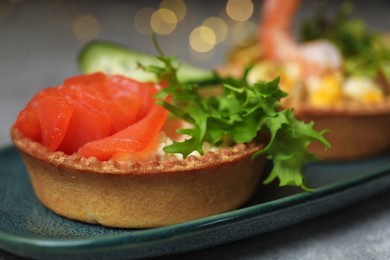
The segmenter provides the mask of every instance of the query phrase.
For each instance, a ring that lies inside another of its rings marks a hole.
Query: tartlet
[[[235,209],[247,202],[258,187],[265,159],[263,155],[251,160],[251,155],[259,150],[262,146],[238,144],[232,147],[222,148],[215,152],[210,152],[200,157],[190,156],[185,159],[177,159],[157,160],[144,162],[126,161],[100,161],[95,158],[84,158],[77,154],[67,155],[61,152],[52,152],[41,144],[23,136],[17,129],[13,127],[11,134],[13,142],[20,151],[28,171],[36,195],[43,205],[60,215],[72,219],[90,223],[98,223],[105,226],[125,228],[146,228],[163,226],[192,220]]]
[[[253,64],[253,68],[247,77],[256,81],[260,79],[269,80],[280,75],[281,87],[289,95],[281,101],[281,108],[294,108],[296,117],[307,122],[315,121],[315,129],[329,129],[325,136],[332,146],[326,151],[319,145],[315,143],[310,146],[310,150],[322,158],[328,160],[354,160],[377,155],[390,150],[390,142],[387,137],[390,130],[390,95],[389,76],[384,74],[385,69],[378,66],[374,72],[370,71],[373,62],[359,63],[358,54],[367,55],[363,50],[353,57],[347,56],[336,43],[326,38],[319,38],[308,39],[304,42],[299,42],[294,39],[291,28],[293,17],[301,2],[300,0],[279,1],[275,0],[265,0],[263,8],[262,19],[259,24],[259,32],[254,38],[249,40],[244,44],[235,48],[229,53],[226,63],[221,66],[219,70],[221,75],[239,76],[248,64]],[[375,35],[368,33],[360,20],[350,20],[343,5],[337,15],[338,19],[334,24],[322,19],[326,16],[319,16],[318,20],[310,20],[303,29],[312,30],[314,34],[321,32],[322,26],[326,27],[323,31],[337,35],[344,33],[349,35],[343,35],[346,42],[350,41],[357,42],[362,46],[366,44],[376,52],[368,54],[373,56],[388,45],[388,35],[384,34]],[[339,31],[334,32],[339,28],[331,26],[345,26]],[[350,37],[361,37],[361,42],[355,39]],[[367,71],[361,71],[368,66]],[[351,10],[349,5],[346,10]],[[378,57],[370,57],[374,60]]]
[[[322,132],[313,130],[313,123],[307,124],[296,119],[292,110],[279,111],[279,101],[284,95],[277,80],[250,84],[245,77],[238,80],[230,78],[214,78],[223,91],[208,96],[198,82],[180,82],[177,78],[177,70],[170,57],[159,56],[156,62],[163,61],[163,64],[143,68],[155,72],[159,78],[158,82],[143,82],[121,74],[98,72],[73,76],[57,86],[44,89],[36,94],[19,114],[11,130],[12,141],[20,151],[30,177],[35,193],[43,205],[60,215],[71,219],[113,227],[126,228],[146,228],[163,226],[192,220],[239,208],[251,198],[261,181],[265,160],[273,160],[273,167],[262,183],[266,184],[278,179],[280,186],[293,185],[308,191],[303,173],[306,164],[318,159],[306,150],[309,143],[318,140],[325,148],[329,145]],[[116,66],[116,60],[108,59],[110,68]],[[104,48],[102,52],[110,57],[108,50]]]
[[[306,122],[315,121],[315,130],[321,130],[328,129],[324,135],[331,144],[329,149],[324,150],[322,145],[318,143],[313,143],[308,149],[325,160],[353,160],[377,155],[390,150],[390,142],[388,138],[390,131],[390,98],[387,84],[384,89],[386,96],[382,102],[375,104],[348,104],[337,106],[317,106],[309,104],[303,100],[305,95],[299,87],[293,91],[289,92],[287,98],[283,99],[281,103],[281,108],[293,108],[297,118]],[[231,58],[226,65],[220,66],[219,71],[220,75],[230,75],[235,76],[241,74],[244,67],[243,63],[236,60],[240,58],[233,55],[245,56],[255,52],[258,56],[251,55],[261,59],[261,50],[253,51],[253,47],[249,47],[245,50],[238,50],[244,53],[237,53],[233,51]]]
[[[355,106],[335,108],[315,108],[308,106],[297,107],[295,110],[298,118],[305,121],[316,121],[315,128],[322,129],[330,129],[324,135],[331,144],[331,148],[325,151],[319,143],[314,143],[309,146],[310,151],[325,159],[334,161],[341,160],[355,160],[361,158],[365,158],[377,155],[389,151],[390,147],[390,140],[388,136],[390,132],[390,102],[373,106],[369,106],[361,107]]]

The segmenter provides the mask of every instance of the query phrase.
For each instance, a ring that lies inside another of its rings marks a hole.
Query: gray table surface
[[[24,1],[10,1],[0,0],[0,146],[10,145],[9,129],[19,111],[35,93],[44,87],[58,84],[64,79],[79,72],[75,61],[78,52],[84,44],[76,39],[72,31],[72,24],[80,14],[91,14],[97,18],[100,23],[99,39],[107,39],[125,44],[140,51],[154,53],[150,37],[136,33],[132,25],[132,18],[137,10],[145,5],[157,8],[159,1],[127,1]],[[173,258],[209,259],[390,259],[390,191],[351,206],[288,228],[221,246],[179,255]],[[188,18],[172,35],[160,37],[160,43],[166,53],[178,55],[181,59],[199,66],[210,68],[222,63],[227,52],[234,44],[229,40],[217,46],[210,56],[191,54],[185,37],[193,27],[199,25],[204,18],[220,15],[226,1],[205,1],[188,1],[189,12]],[[365,18],[371,28],[378,30],[390,29],[390,20],[389,15],[390,1],[354,1],[356,8],[355,14]],[[310,4],[302,7],[297,20],[309,14]],[[0,250],[0,259],[19,259],[18,257]],[[258,21],[260,2],[256,1],[252,21]],[[330,11],[333,11],[338,1],[330,1]]]

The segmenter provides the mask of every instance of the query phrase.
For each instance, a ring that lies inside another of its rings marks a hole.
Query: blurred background
[[[152,41],[151,31],[155,31],[161,47],[167,55],[174,55],[185,61],[201,67],[213,68],[224,62],[230,50],[256,34],[257,26],[260,17],[261,1],[251,0],[148,0],[136,1],[114,0],[110,1],[72,0],[0,0],[0,147],[10,143],[9,130],[18,113],[36,92],[48,86],[57,85],[67,78],[78,73],[77,56],[82,47],[88,42],[95,39],[108,40],[122,44],[141,52],[156,54]],[[389,208],[389,193],[363,204],[358,207],[331,215],[267,235],[208,250],[218,256],[223,252],[224,259],[239,257],[247,259],[255,259],[260,254],[267,259],[316,259],[320,255],[324,259],[389,259],[389,239],[390,229],[388,224]],[[354,15],[367,21],[368,27],[375,31],[390,31],[390,0],[366,1],[350,1],[355,5]],[[326,12],[332,16],[342,1],[336,0],[305,0],[294,22],[294,30],[297,31],[297,24],[314,12],[317,5],[326,3]],[[203,254],[194,254],[192,260]],[[4,253],[0,251],[0,260]]]
[[[77,60],[78,53],[87,42],[96,39],[110,40],[127,46],[137,51],[156,54],[152,41],[151,31],[155,31],[161,47],[167,55],[175,55],[180,59],[201,67],[212,68],[224,62],[229,50],[256,34],[261,8],[261,1],[251,0],[198,0],[194,1],[174,0],[112,1],[30,0],[0,0],[0,123],[1,127],[0,138],[0,145],[9,143],[8,130],[17,113],[36,92],[45,87],[59,84],[66,78],[78,73]],[[354,15],[366,19],[370,28],[380,31],[390,29],[390,20],[388,16],[390,2],[385,0],[375,1],[364,1],[351,1],[355,6]],[[328,14],[334,13],[341,1],[331,0],[327,1],[321,0],[313,1],[305,0],[295,20],[295,25],[313,12],[318,4],[326,3]]]

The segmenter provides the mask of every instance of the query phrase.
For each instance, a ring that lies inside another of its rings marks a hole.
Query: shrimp
[[[264,56],[267,59],[283,63],[293,63],[298,64],[302,72],[303,76],[308,77],[312,75],[320,75],[325,73],[339,70],[342,66],[343,60],[340,52],[336,46],[330,42],[325,40],[318,40],[300,44],[294,39],[291,28],[293,18],[300,4],[301,0],[264,0],[262,16],[262,20],[259,27],[259,42],[263,50]]]

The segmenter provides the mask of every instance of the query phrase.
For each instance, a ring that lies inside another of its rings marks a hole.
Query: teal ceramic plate
[[[160,228],[140,230],[117,229],[85,224],[65,219],[56,215],[42,206],[35,197],[25,169],[17,150],[13,146],[0,149],[0,248],[17,255],[31,258],[48,259],[102,259],[135,258],[159,256],[205,248],[249,237],[282,228],[323,214],[376,194],[390,187],[390,154],[365,160],[345,163],[318,163],[309,166],[305,174],[311,187],[318,187],[313,193],[302,192],[296,189],[278,188],[270,186],[260,186],[258,192],[248,204],[237,210],[189,222]]]

